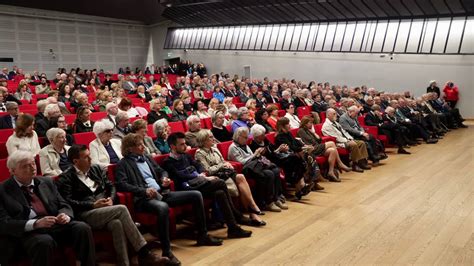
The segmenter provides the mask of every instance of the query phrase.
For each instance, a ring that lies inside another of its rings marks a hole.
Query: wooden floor
[[[186,265],[274,265],[363,264],[403,264],[474,265],[474,222],[473,218],[474,202],[474,162],[473,158],[474,136],[474,123],[470,123],[470,128],[452,131],[436,145],[426,144],[411,148],[412,155],[397,155],[392,151],[382,165],[362,174],[354,173],[343,174],[342,183],[323,183],[326,192],[311,193],[303,202],[289,202],[290,209],[281,213],[268,213],[263,217],[269,224],[263,228],[253,229],[253,236],[248,239],[225,240],[222,247],[194,247],[194,241],[179,239],[173,241],[173,252]],[[210,232],[214,235],[225,237],[225,230]]]

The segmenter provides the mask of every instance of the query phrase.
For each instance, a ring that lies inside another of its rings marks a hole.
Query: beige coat
[[[101,166],[102,168],[106,169],[110,163],[110,158],[108,153],[105,147],[99,139],[97,138],[89,144],[90,154],[90,155],[92,159],[92,164],[97,164]],[[112,147],[119,158],[120,159],[122,159],[121,148],[121,140],[115,139],[111,139],[110,142],[112,146]]]
[[[211,175],[215,174],[218,170],[224,167],[226,162],[218,149],[214,147],[213,146],[210,150],[204,149],[201,148],[196,151],[195,158],[203,167],[207,172]]]
[[[39,154],[40,164],[42,175],[47,176],[57,176],[62,173],[62,171],[59,166],[60,156],[58,152],[53,148],[52,144],[47,145],[47,146],[40,150]],[[70,146],[66,145],[64,148],[66,152],[69,150]]]

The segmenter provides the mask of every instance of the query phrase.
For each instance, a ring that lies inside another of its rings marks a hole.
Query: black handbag
[[[223,167],[219,169],[214,175],[225,181],[226,180],[230,178],[230,179],[235,180],[236,174],[235,170],[230,168]]]

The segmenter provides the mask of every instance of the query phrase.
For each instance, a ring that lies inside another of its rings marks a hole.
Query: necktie
[[[21,187],[24,192],[27,199],[30,205],[33,210],[37,215],[38,216],[44,216],[48,215],[48,214],[43,203],[39,197],[35,194],[33,186],[23,186]]]

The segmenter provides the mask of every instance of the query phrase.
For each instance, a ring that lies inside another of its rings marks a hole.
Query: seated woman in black
[[[152,124],[157,121],[161,119],[165,119],[168,120],[171,118],[163,111],[160,110],[163,108],[161,99],[157,98],[150,101],[150,111],[147,116],[147,122],[148,124]]]
[[[178,121],[184,121],[186,120],[188,116],[184,108],[184,104],[183,100],[179,99],[178,99],[174,101],[173,105],[173,109],[171,119],[171,121],[175,122]]]
[[[267,120],[269,116],[268,113],[265,108],[262,108],[256,112],[255,115],[255,119],[256,123],[264,127],[266,131],[266,133],[272,132],[274,131],[270,125],[268,124]]]
[[[216,111],[212,117],[212,121],[213,127],[211,131],[214,136],[214,138],[218,140],[220,142],[224,142],[232,140],[232,135],[227,129],[224,125],[225,119],[224,113],[220,111]]]
[[[304,178],[305,170],[305,163],[303,159],[289,150],[288,145],[282,144],[277,147],[269,142],[265,135],[265,129],[263,126],[256,124],[251,128],[250,132],[253,136],[253,140],[249,146],[251,150],[255,152],[259,148],[265,148],[264,154],[267,158],[278,166],[282,168],[285,174],[285,180],[296,187],[296,191],[295,196],[299,199],[309,193],[311,189],[311,184],[305,184]],[[280,199],[284,200],[284,197],[280,195]]]
[[[301,158],[306,161],[305,174],[305,178],[307,183],[313,182],[314,189],[319,190],[324,189],[317,184],[317,182],[320,176],[320,172],[319,167],[316,161],[312,158],[311,152],[315,149],[310,145],[305,145],[300,141],[294,138],[290,132],[290,128],[289,119],[285,117],[281,117],[277,122],[277,134],[275,140],[275,145],[280,146],[281,144],[285,144],[288,146],[289,150],[293,152]]]

